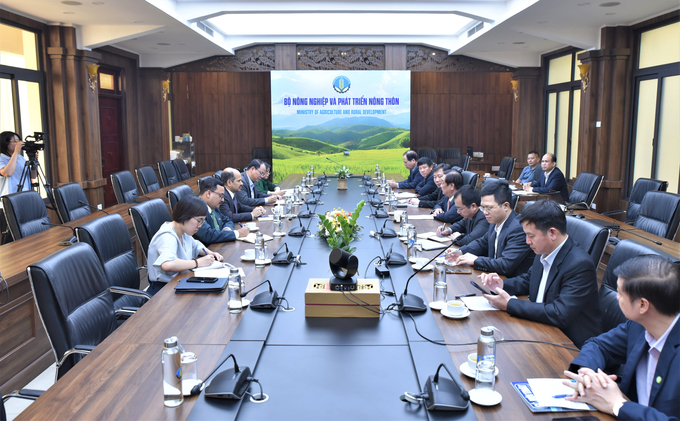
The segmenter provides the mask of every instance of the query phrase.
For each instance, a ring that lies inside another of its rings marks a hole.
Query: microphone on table
[[[394,229],[386,227],[386,223],[390,220],[386,219],[381,230],[377,233],[382,237],[389,238],[397,237],[396,231]]]
[[[418,404],[423,404],[428,411],[465,411],[469,406],[470,395],[463,387],[458,377],[453,375],[448,369],[446,365],[442,362],[439,366],[434,376],[429,376],[426,380],[421,394],[407,392],[400,396],[400,400],[407,402]],[[451,378],[451,380],[439,377],[439,373],[442,366],[446,370]]]
[[[241,297],[245,297],[249,293],[262,285],[266,283],[269,285],[269,290],[260,293],[256,295],[253,299],[250,304],[250,309],[274,309],[277,307],[279,299],[278,293],[273,289],[271,284],[269,280],[265,280],[265,281],[259,284],[247,291],[241,293]],[[292,258],[292,253],[289,252],[291,256]]]
[[[299,227],[295,227],[291,229],[288,233],[289,236],[298,237],[302,237],[306,236],[306,235],[309,230],[308,230],[303,226],[300,218],[298,218],[300,225]]]
[[[91,205],[81,200],[79,200],[78,203],[86,206],[92,210],[100,211],[106,213],[104,214],[109,215],[109,213],[102,209],[100,209],[97,207]],[[137,196],[140,197],[142,196]]]
[[[437,254],[425,264],[416,269],[412,275],[408,279],[403,293],[398,302],[398,310],[408,312],[423,312],[427,310],[427,306],[424,302],[422,298],[414,295],[408,295],[408,286],[411,279],[420,272],[437,258],[443,254],[449,247],[453,245],[453,240],[451,245],[445,248]]]
[[[662,245],[662,243],[656,240],[643,236],[639,234],[623,228],[617,225],[614,225],[611,229],[617,231],[617,235],[618,235],[618,231],[623,231],[628,233],[639,237],[654,243],[658,245]],[[611,238],[615,238],[620,241],[617,237],[613,237]]]
[[[395,244],[392,244],[388,252],[385,257],[386,264],[391,265],[399,266],[401,265],[405,265],[407,262],[406,258],[402,255],[398,253],[393,252],[393,245]]]
[[[78,242],[74,228],[66,225],[58,224],[54,224],[46,222],[42,222],[41,224],[46,226],[59,227],[63,227],[71,229],[72,233],[73,233],[73,237],[67,240],[63,240],[59,242],[59,245],[70,245],[74,244]]]
[[[206,397],[210,397],[232,399],[241,399],[244,395],[252,380],[247,380],[251,375],[251,371],[249,367],[239,367],[233,354],[231,354],[221,361],[217,366],[204,381],[196,385],[191,389],[190,396],[194,396],[199,395],[204,388],[206,389]],[[234,367],[218,373],[205,387],[206,383],[215,373],[230,357],[234,362]]]
[[[302,211],[298,213],[298,218],[311,218],[313,214],[312,213],[310,209],[308,203],[305,203],[307,209]]]

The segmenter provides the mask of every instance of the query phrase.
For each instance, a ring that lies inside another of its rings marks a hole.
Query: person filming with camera
[[[17,192],[25,166],[27,162],[23,155],[23,149],[25,142],[21,140],[20,136],[14,132],[7,131],[0,133],[0,196],[2,196]],[[22,191],[27,191],[31,189],[31,180],[37,177],[34,169],[29,176],[23,180]],[[39,155],[36,151],[36,161]]]

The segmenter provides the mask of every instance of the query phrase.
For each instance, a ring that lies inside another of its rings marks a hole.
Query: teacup
[[[252,230],[256,228],[257,228],[257,224],[254,222],[249,222],[244,225],[250,229],[248,230]]]
[[[470,353],[467,358],[467,365],[469,369],[472,373],[476,372],[477,360],[477,353]]]
[[[246,249],[244,252],[244,257],[247,259],[255,259],[255,249]]]
[[[450,315],[455,316],[462,316],[464,313],[466,308],[463,302],[459,300],[451,300],[447,302],[447,311]]]

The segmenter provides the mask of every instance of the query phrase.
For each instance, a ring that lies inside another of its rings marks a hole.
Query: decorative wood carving
[[[385,67],[385,47],[381,45],[379,46],[298,46],[297,70],[383,70]]]
[[[239,72],[262,71],[268,71],[275,70],[275,47],[272,45],[264,45],[238,50],[234,56],[216,56],[172,67],[166,70],[170,72]]]
[[[460,55],[448,55],[445,51],[419,46],[407,46],[407,69],[413,71],[440,72],[513,72],[513,68],[497,64]]]

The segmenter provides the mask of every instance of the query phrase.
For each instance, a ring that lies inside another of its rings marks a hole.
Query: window
[[[581,63],[576,57],[581,51],[573,50],[573,51],[547,58],[547,73],[545,90],[546,102],[545,141],[545,151],[557,155],[557,165],[563,172],[567,180],[575,178],[577,174],[579,122],[581,91],[580,73],[577,66]]]
[[[31,136],[36,132],[44,132],[46,126],[44,120],[44,77],[40,67],[38,37],[36,33],[0,22],[0,131],[12,131],[18,133],[24,140],[27,136]],[[47,137],[46,149],[39,154],[39,162],[46,176],[50,173],[45,166],[47,161],[46,154],[51,139]],[[45,192],[41,190],[41,195],[45,197]]]
[[[632,169],[629,173],[628,191],[638,178],[653,178],[669,182],[668,191],[678,193],[680,184],[680,119],[680,45],[680,21],[671,23],[666,22],[659,27],[645,30],[639,33],[637,39],[639,53],[634,77],[635,85],[632,111],[631,148],[630,160]]]

